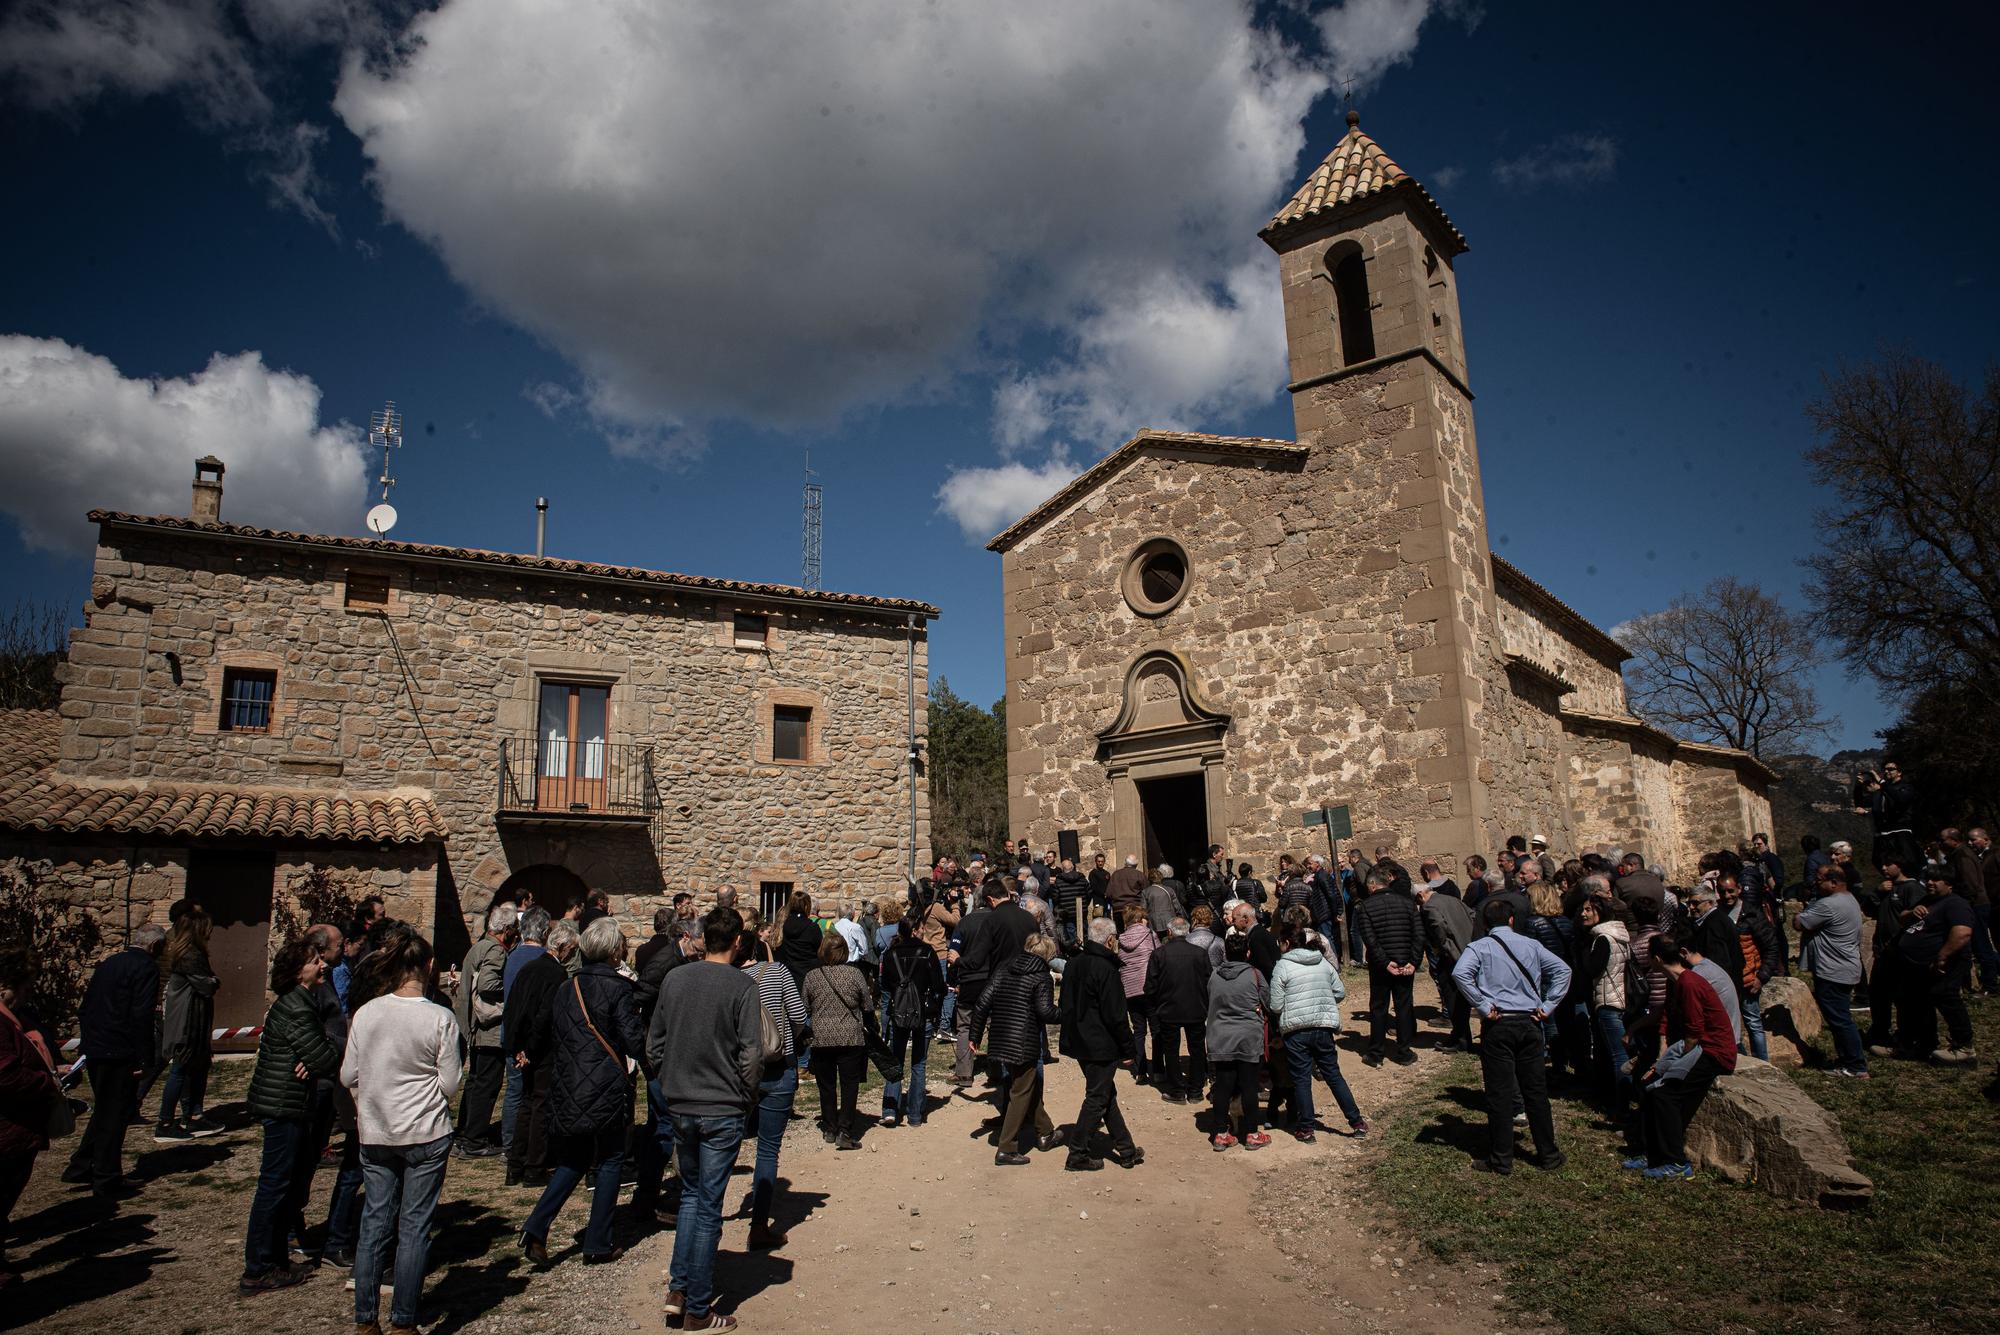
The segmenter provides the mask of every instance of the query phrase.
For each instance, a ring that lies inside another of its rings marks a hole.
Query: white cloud
[[[1532,188],[1546,184],[1571,185],[1606,179],[1614,173],[1619,150],[1616,141],[1608,135],[1573,133],[1546,142],[1515,158],[1498,160],[1493,165],[1493,175],[1502,185],[1514,188]]]
[[[0,335],[0,511],[12,517],[28,547],[77,553],[90,551],[92,535],[82,516],[91,508],[186,514],[195,458],[213,453],[226,463],[224,519],[265,526],[339,533],[357,528],[367,497],[364,435],[351,423],[321,424],[319,387],[303,375],[267,368],[258,353],[215,354],[204,369],[183,379],[126,378],[111,361],[59,340]]]
[[[1464,168],[1457,165],[1447,165],[1435,169],[1429,173],[1430,183],[1439,190],[1449,190],[1464,178]]]
[[[1058,445],[1043,464],[1036,467],[1015,459],[992,467],[955,470],[938,491],[939,509],[955,520],[968,540],[983,543],[1054,494],[1082,471],[1072,460],[1066,448]]]

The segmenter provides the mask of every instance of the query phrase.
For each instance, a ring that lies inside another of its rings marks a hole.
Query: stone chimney
[[[226,467],[220,459],[210,455],[196,460],[190,516],[196,523],[219,523],[223,488],[222,478]]]

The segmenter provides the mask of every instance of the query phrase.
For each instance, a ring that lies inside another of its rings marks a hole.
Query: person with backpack
[[[1267,908],[1269,897],[1262,881],[1254,877],[1252,865],[1246,862],[1238,865],[1236,877],[1230,887],[1231,896],[1239,902],[1250,905],[1260,924],[1268,924],[1271,918]]]
[[[917,921],[907,916],[896,924],[897,937],[882,953],[880,976],[885,1012],[885,1078],[881,1126],[894,1127],[903,1122],[914,1128],[925,1124],[927,1095],[927,1057],[932,1034],[938,1026],[946,993],[935,951],[916,935]],[[905,1082],[905,1047],[908,1051],[907,1086]]]

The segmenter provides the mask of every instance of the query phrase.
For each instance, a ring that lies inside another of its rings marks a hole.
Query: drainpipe
[[[908,629],[906,671],[908,710],[908,804],[909,834],[907,880],[911,886],[915,886],[918,853],[916,845],[918,832],[916,797],[917,773],[919,758],[915,726],[914,651],[918,622],[916,614],[909,614],[905,620]]]
[[[548,502],[546,497],[538,497],[535,508],[537,512],[535,554],[537,558],[544,557],[546,516],[548,509]]]

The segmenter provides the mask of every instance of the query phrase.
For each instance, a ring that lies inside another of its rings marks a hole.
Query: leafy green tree
[[[929,696],[927,764],[934,859],[948,853],[964,856],[970,849],[993,850],[1007,835],[1007,784],[1004,700],[985,711],[956,695],[942,676],[934,682]]]

